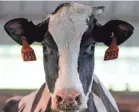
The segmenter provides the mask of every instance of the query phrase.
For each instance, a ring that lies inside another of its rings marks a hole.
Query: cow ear
[[[134,28],[132,25],[127,22],[120,20],[112,20],[108,22],[103,26],[97,26],[94,33],[95,33],[95,37],[96,41],[101,42],[103,42],[105,45],[110,46],[111,43],[114,36],[116,38],[116,42],[118,46],[119,45],[123,43],[133,34]]]
[[[31,21],[26,20],[28,19],[22,18],[14,18],[16,19],[9,20],[9,21],[5,23],[4,28],[7,34],[15,41],[19,44],[22,45],[21,37],[23,36],[25,37],[27,42],[29,43],[27,44],[31,44],[36,41],[39,42],[41,42],[43,38],[44,29],[43,31],[41,26],[43,25],[41,23],[37,25],[36,25]],[[46,28],[45,28],[46,30],[48,29]]]
[[[15,41],[19,44],[22,45],[21,51],[22,57],[24,61],[32,61],[36,60],[35,52],[34,51],[29,45],[36,41],[37,42],[41,42],[43,41],[43,37],[46,31],[47,31],[48,23],[44,21],[44,22],[37,24],[39,25],[34,25],[32,21],[28,21],[27,19],[23,18],[14,18],[16,19],[9,20],[4,26],[4,28],[8,35]]]

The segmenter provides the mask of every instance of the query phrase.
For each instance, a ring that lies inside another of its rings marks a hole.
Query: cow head
[[[105,10],[103,6],[96,7],[86,6],[80,4],[74,3],[66,3],[60,5],[46,20],[39,24],[35,25],[27,20],[28,19],[20,18],[14,19],[7,22],[4,27],[7,33],[17,42],[21,45],[21,36],[25,36],[29,44],[32,44],[34,41],[41,42],[43,49],[43,57],[44,67],[46,78],[46,80],[49,90],[52,94],[52,109],[58,111],[62,112],[71,110],[74,111],[84,111],[87,107],[87,103],[93,80],[94,62],[94,58],[95,42],[102,42],[109,46],[111,39],[111,33],[113,32],[117,39],[118,45],[124,42],[128,38],[130,37],[133,31],[133,27],[128,23],[119,20],[110,22],[103,26],[97,24],[95,17],[100,14]]]

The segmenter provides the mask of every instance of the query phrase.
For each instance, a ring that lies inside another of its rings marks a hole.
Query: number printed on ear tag
[[[117,59],[118,58],[119,50],[119,49],[116,43],[116,39],[114,37],[110,46],[105,52],[104,61],[108,60]]]
[[[22,46],[21,53],[24,61],[35,61],[36,60],[36,56],[34,51],[28,44],[25,38],[26,37],[22,37]]]
[[[118,57],[119,49],[116,49],[108,48],[105,53],[104,61],[105,59],[105,61],[108,60],[117,59]]]
[[[33,51],[29,49],[25,49],[27,50],[22,50],[22,56],[24,61],[35,61],[36,59],[36,57],[34,51]]]

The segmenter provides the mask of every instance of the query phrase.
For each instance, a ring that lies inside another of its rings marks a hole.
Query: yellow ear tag
[[[108,60],[117,59],[118,58],[119,50],[119,49],[116,42],[116,38],[114,36],[111,43],[111,44],[107,50],[105,52],[104,61]]]
[[[25,37],[23,35],[21,39],[22,39],[22,47],[21,51],[22,57],[24,61],[35,61],[36,60],[36,56],[34,51],[29,45],[27,42]]]

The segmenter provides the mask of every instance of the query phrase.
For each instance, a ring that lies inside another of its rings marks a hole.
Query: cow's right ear
[[[4,28],[7,34],[15,41],[19,44],[22,45],[22,42],[21,37],[23,36],[25,37],[27,42],[29,43],[27,44],[31,44],[36,41],[37,42],[41,42],[43,39],[44,34],[47,29],[48,25],[49,24],[44,22],[42,23],[44,24],[40,23],[37,25],[36,25],[31,21],[26,20],[28,19],[22,18],[14,18],[16,19],[9,20],[9,21],[5,23]]]
[[[94,37],[97,42],[103,42],[105,45],[110,46],[114,36],[116,39],[116,44],[119,45],[123,43],[129,38],[131,37],[134,31],[134,29],[133,25],[132,25],[129,23],[125,21],[119,20],[112,20],[110,21],[109,21],[104,25],[103,26],[99,25],[95,25],[94,31],[93,34]]]

